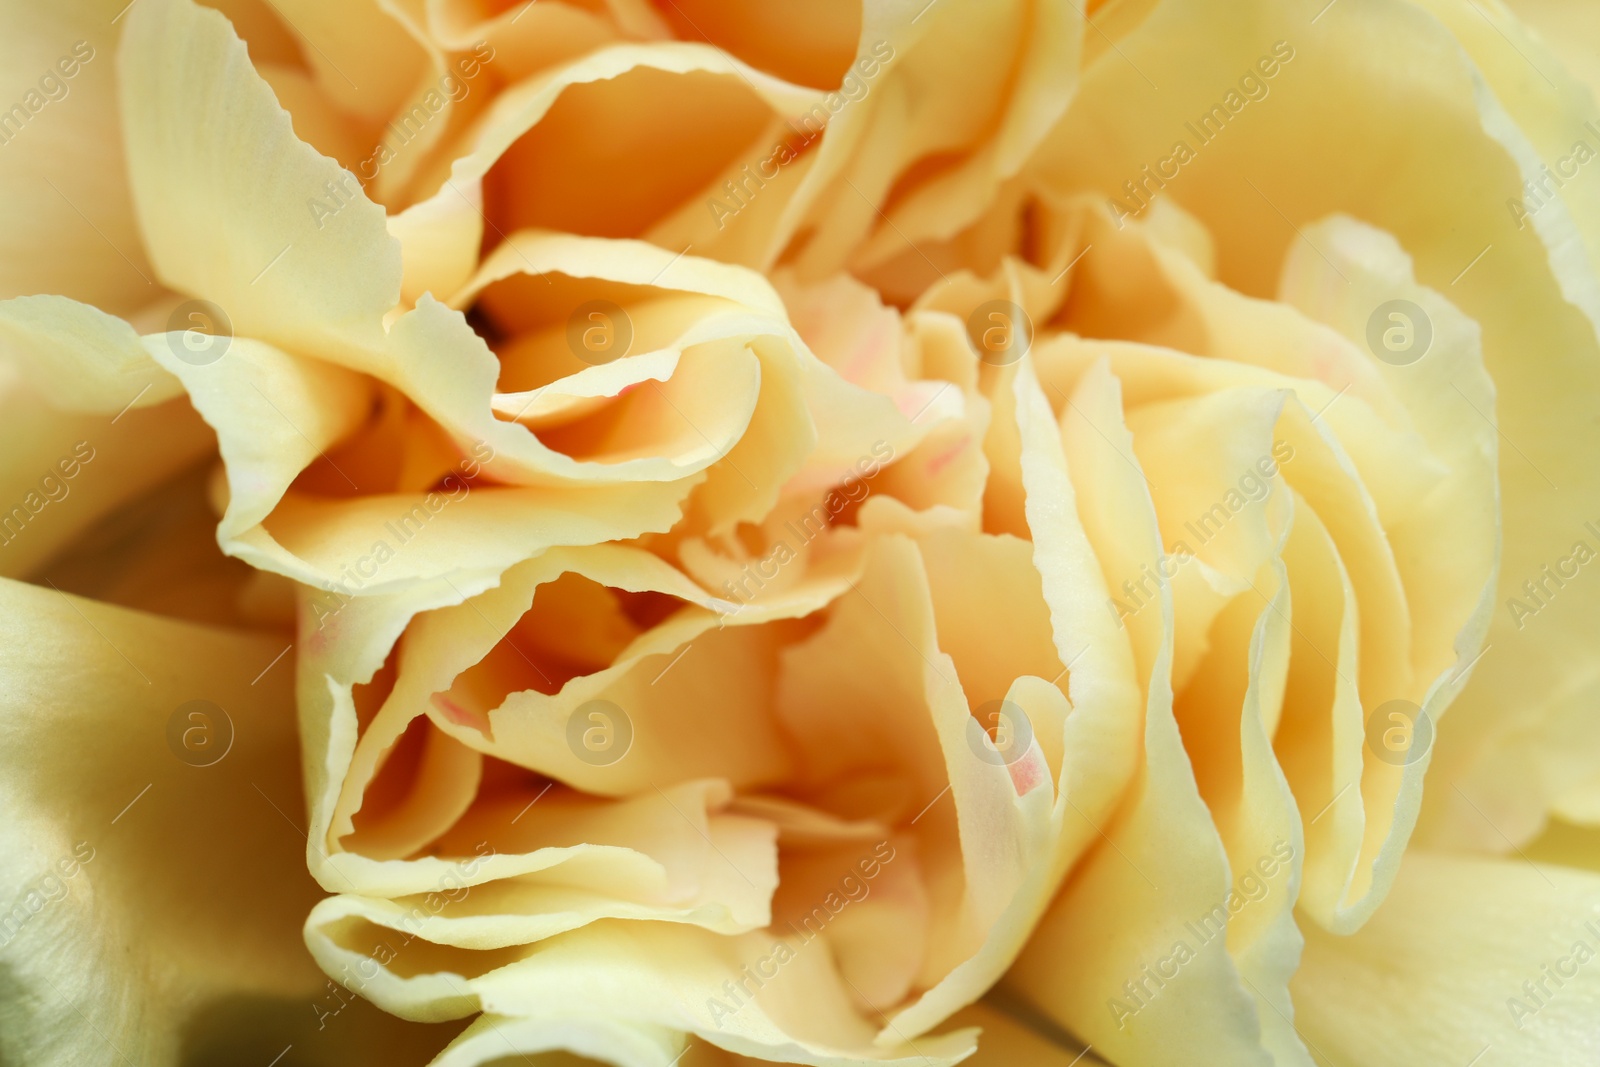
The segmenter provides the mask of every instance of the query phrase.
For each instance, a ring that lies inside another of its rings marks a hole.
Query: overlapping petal
[[[617,1064],[1039,1062],[1086,1045],[1115,1063],[1461,1063],[1496,1049],[1530,1063],[1571,1063],[1591,1046],[1595,776],[1595,427],[1600,191],[1583,169],[1600,151],[1586,16],[1564,3],[1388,0],[1310,8],[1253,0],[1224,18],[1203,0],[839,2],[374,0],[147,1],[6,14],[22,109],[0,114],[0,187],[14,193],[0,291],[0,571],[221,627],[207,630],[13,584],[10,729],[17,909],[0,917],[5,1056],[174,1061],[299,1041],[359,999],[380,1007],[319,1047],[349,1060],[418,1039],[445,1064],[586,1057]],[[258,690],[242,669],[282,645],[227,626],[294,621],[307,864],[329,897],[268,868],[273,819],[299,830],[296,784],[282,681]],[[232,785],[158,744],[161,714],[191,688],[237,712]],[[135,777],[149,783],[102,833],[152,819],[104,872],[71,843]],[[222,863],[171,827],[199,806],[242,827]],[[214,892],[195,925],[176,920],[166,888],[186,881]],[[264,916],[257,941],[210,936],[245,913]],[[280,922],[310,912],[301,932],[326,989]],[[213,517],[224,559],[195,542]]]

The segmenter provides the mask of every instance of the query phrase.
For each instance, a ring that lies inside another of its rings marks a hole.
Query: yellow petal
[[[1362,930],[1349,938],[1308,931],[1304,963],[1293,984],[1302,1030],[1323,1059],[1376,1066],[1501,1058],[1521,1065],[1580,1063],[1596,1047],[1592,1021],[1600,1007],[1600,976],[1593,959],[1600,950],[1600,921],[1593,906],[1600,879],[1594,873],[1523,860],[1460,856],[1416,851],[1407,856],[1389,898]]]
[[[156,298],[161,293],[143,246],[124,168],[116,75],[119,26],[112,23],[123,5],[113,0],[76,0],[43,8],[21,2],[5,5],[6,37],[0,48],[0,67],[9,72],[0,133],[0,273],[0,299],[26,294],[59,293],[125,314]]]
[[[277,1055],[286,1046],[326,1041],[330,1053],[346,1059],[405,1042],[438,1049],[450,1035],[407,1028],[355,1005],[338,1019],[340,1005],[294,935],[316,887],[303,873],[297,747],[292,719],[283,714],[291,697],[288,666],[262,674],[282,649],[277,638],[178,623],[4,580],[5,630],[0,663],[6,698],[0,801],[5,813],[3,891],[9,910],[0,916],[0,953],[8,990],[0,1009],[0,1051],[16,1062],[175,1063],[198,1048],[224,1060]]]
[[[1345,213],[1391,232],[1414,261],[1417,281],[1443,294],[1482,329],[1484,365],[1497,390],[1493,410],[1463,384],[1480,418],[1498,425],[1504,542],[1497,602],[1483,657],[1439,738],[1434,776],[1462,788],[1433,790],[1419,831],[1429,843],[1497,848],[1535,833],[1552,799],[1528,784],[1542,776],[1510,768],[1530,750],[1511,751],[1506,739],[1548,727],[1552,739],[1570,728],[1571,707],[1594,694],[1594,585],[1569,582],[1540,607],[1528,600],[1524,583],[1544,581],[1543,569],[1570,557],[1599,494],[1590,409],[1600,383],[1595,274],[1585,254],[1594,185],[1570,181],[1531,221],[1512,209],[1527,197],[1524,181],[1544,181],[1539,154],[1571,137],[1581,139],[1589,113],[1576,108],[1559,72],[1526,47],[1530,60],[1483,22],[1501,15],[1463,3],[1451,18],[1480,25],[1462,41],[1420,6],[1388,4],[1360,12],[1334,4],[1309,33],[1303,11],[1266,1],[1250,4],[1251,34],[1224,33],[1202,4],[1160,5],[1087,69],[1077,100],[1040,161],[1049,185],[1120,197],[1125,213],[1139,210],[1123,183],[1143,185],[1141,200],[1168,197],[1203,220],[1216,239],[1219,277],[1246,294],[1272,295],[1283,248],[1306,243],[1305,257],[1333,254],[1306,226],[1333,213]],[[1203,138],[1188,130],[1249,73],[1265,89]],[[1180,137],[1197,155],[1160,186],[1141,171],[1170,158]],[[1575,783],[1584,773],[1560,767],[1559,745],[1540,741],[1552,782]],[[1135,70],[1162,71],[1157,95]],[[1439,183],[1440,167],[1477,180]]]
[[[273,0],[273,8],[304,44],[303,54],[321,93],[343,111],[378,120],[388,119],[423,75],[423,50],[412,40],[399,19],[379,0],[365,0],[339,5],[318,4],[307,0]]]
[[[182,386],[152,360],[131,325],[64,297],[34,296],[0,302],[0,333],[5,349],[0,359],[0,425],[7,459],[0,483],[0,573],[21,577],[62,549],[95,521],[192,464],[210,451],[209,435],[186,400],[175,397]]]
[[[1172,646],[1171,591],[1160,581],[1161,610],[1140,612],[1126,619],[1135,673],[1123,678],[1142,689],[1144,755],[1122,812],[1106,825],[1091,825],[1113,848],[1092,853],[1044,918],[1007,981],[1031,1002],[1115,1059],[1157,1058],[1178,1047],[1199,1048],[1218,1062],[1267,1064],[1256,1007],[1215,927],[1206,925],[1203,937],[1183,929],[1183,923],[1207,914],[1230,894],[1227,858],[1197,789],[1173,715],[1169,669]],[[1062,440],[1081,525],[1107,576],[1139,572],[1142,562],[1153,567],[1161,548],[1153,510],[1122,419],[1117,382],[1102,361],[1083,377],[1062,420]],[[1183,997],[1161,988],[1173,967],[1182,967]],[[1050,449],[1043,445],[1039,459],[1050,465]],[[1099,596],[1094,608],[1111,622]]]
[[[399,299],[400,249],[384,228],[384,211],[366,198],[354,176],[295,137],[289,118],[250,63],[246,49],[224,17],[185,0],[142,1],[128,11],[121,56],[121,102],[130,178],[140,224],[158,277],[168,286],[219,304],[238,334],[264,339],[294,350],[336,355],[381,347],[382,317]],[[167,44],[175,39],[186,43],[176,60]]]
[[[487,219],[495,243],[522,228],[546,228],[607,237],[636,237],[687,200],[704,215],[701,192],[723,165],[742,153],[774,119],[796,115],[812,104],[818,94],[773,78],[707,46],[681,42],[648,45],[618,44],[533,76],[503,91],[463,137],[448,166],[438,165],[420,180],[427,188],[426,198],[409,209],[408,237],[435,249],[452,249],[451,262],[469,259],[483,239]],[[562,145],[599,123],[611,130],[606,159],[570,154]],[[656,168],[651,182],[631,180],[629,165]],[[697,120],[708,109],[722,115],[715,125]],[[458,210],[462,201],[484,209]],[[618,166],[617,158],[638,162]]]

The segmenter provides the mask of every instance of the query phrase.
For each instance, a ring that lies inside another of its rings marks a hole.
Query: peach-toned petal
[[[317,891],[300,864],[302,814],[287,670],[262,672],[283,649],[278,637],[181,623],[4,580],[0,665],[5,697],[0,795],[6,861],[0,879],[9,908],[0,924],[0,957],[8,991],[0,1005],[0,1050],[10,1062],[96,1064],[177,1062],[197,1048],[226,1061],[274,1055],[287,1044],[316,1044],[340,1060],[441,1047],[451,1034],[402,1025],[337,995],[294,936]]]
[[[1205,925],[1199,935],[1183,926],[1185,921],[1203,920],[1230,892],[1227,857],[1203,804],[1173,716],[1169,668],[1172,644],[1171,587],[1159,580],[1160,607],[1126,619],[1140,689],[1144,690],[1144,757],[1125,810],[1101,829],[1112,849],[1092,853],[1069,888],[1051,906],[1007,982],[1052,1017],[1116,1058],[1160,1057],[1164,1048],[1188,1047],[1224,1063],[1272,1063],[1261,1043],[1259,1012],[1215,925]],[[1099,363],[1083,378],[1062,421],[1062,437],[1078,503],[1079,519],[1107,575],[1139,572],[1142,561],[1153,565],[1161,550],[1152,505],[1121,420],[1119,390],[1105,363]],[[1144,972],[1150,966],[1164,973],[1180,961],[1184,995],[1163,994]],[[1148,531],[1135,539],[1129,529]]]
[[[250,64],[245,48],[224,17],[185,0],[143,0],[128,11],[121,56],[121,100],[129,174],[141,228],[158,277],[168,286],[219,304],[239,334],[361,363],[361,353],[382,346],[382,318],[399,299],[400,249],[384,228],[384,211],[365,198],[354,176],[295,137],[288,115]],[[175,58],[165,44],[176,38],[187,42]]]
[[[1303,967],[1293,983],[1303,1032],[1324,1061],[1369,1063],[1375,1067],[1499,1056],[1529,1065],[1580,1063],[1599,1047],[1591,1022],[1600,1006],[1600,979],[1592,962],[1600,943],[1600,925],[1593,904],[1600,881],[1594,873],[1511,858],[1468,857],[1419,851],[1407,856],[1389,897],[1363,929],[1349,938],[1309,931]]]
[[[0,233],[0,298],[54,292],[126,315],[162,295],[141,238],[124,165],[116,75],[119,27],[111,22],[123,5],[115,0],[78,0],[42,6],[18,1],[4,5],[6,31],[0,49],[0,69],[6,71],[0,141]]]

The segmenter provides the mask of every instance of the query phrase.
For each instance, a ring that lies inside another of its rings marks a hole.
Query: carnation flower
[[[0,243],[0,550],[4,693],[0,1057],[12,1062],[607,1063],[1358,1064],[1577,1062],[1600,998],[1594,645],[1600,201],[1585,167],[1599,153],[1591,25],[1566,5],[1386,4],[994,3],[367,3],[139,1],[0,11],[12,87],[0,87]]]

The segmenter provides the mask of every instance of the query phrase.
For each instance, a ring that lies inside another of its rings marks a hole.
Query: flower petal
[[[130,178],[141,229],[158,276],[166,285],[220,305],[238,334],[270,341],[288,349],[360,361],[360,353],[382,347],[382,318],[398,300],[401,268],[398,242],[388,235],[383,209],[367,200],[354,176],[295,137],[288,115],[250,63],[246,48],[223,16],[186,0],[141,0],[128,11],[121,57],[121,104]],[[175,56],[168,43],[182,39],[185,47]]]
[[[14,1062],[173,1063],[199,1047],[226,1061],[278,1054],[286,1043],[324,1042],[342,1060],[392,1046],[404,1028],[359,1009],[344,1019],[326,1020],[340,1005],[294,935],[317,889],[303,872],[297,749],[287,668],[264,673],[281,651],[279,639],[165,620],[6,580],[0,582],[0,669],[4,694],[0,786],[5,864],[0,883],[9,910],[0,915],[0,1052]],[[448,1038],[411,1029],[409,1041],[436,1048]],[[330,1030],[319,1035],[319,1007]]]
[[[23,294],[58,293],[121,313],[130,312],[161,295],[141,241],[124,167],[115,72],[119,28],[113,22],[123,5],[117,0],[74,0],[42,7],[17,0],[4,5],[6,32],[0,47],[0,68],[7,72],[0,123],[0,243],[0,300]]]
[[[1307,1042],[1325,1059],[1384,1067],[1401,1064],[1470,1062],[1474,1055],[1536,1066],[1583,1062],[1599,1047],[1592,1023],[1600,1009],[1600,968],[1593,961],[1600,949],[1600,876],[1590,872],[1524,861],[1414,851],[1407,855],[1389,897],[1361,931],[1346,938],[1308,929],[1304,963],[1292,986]]]

